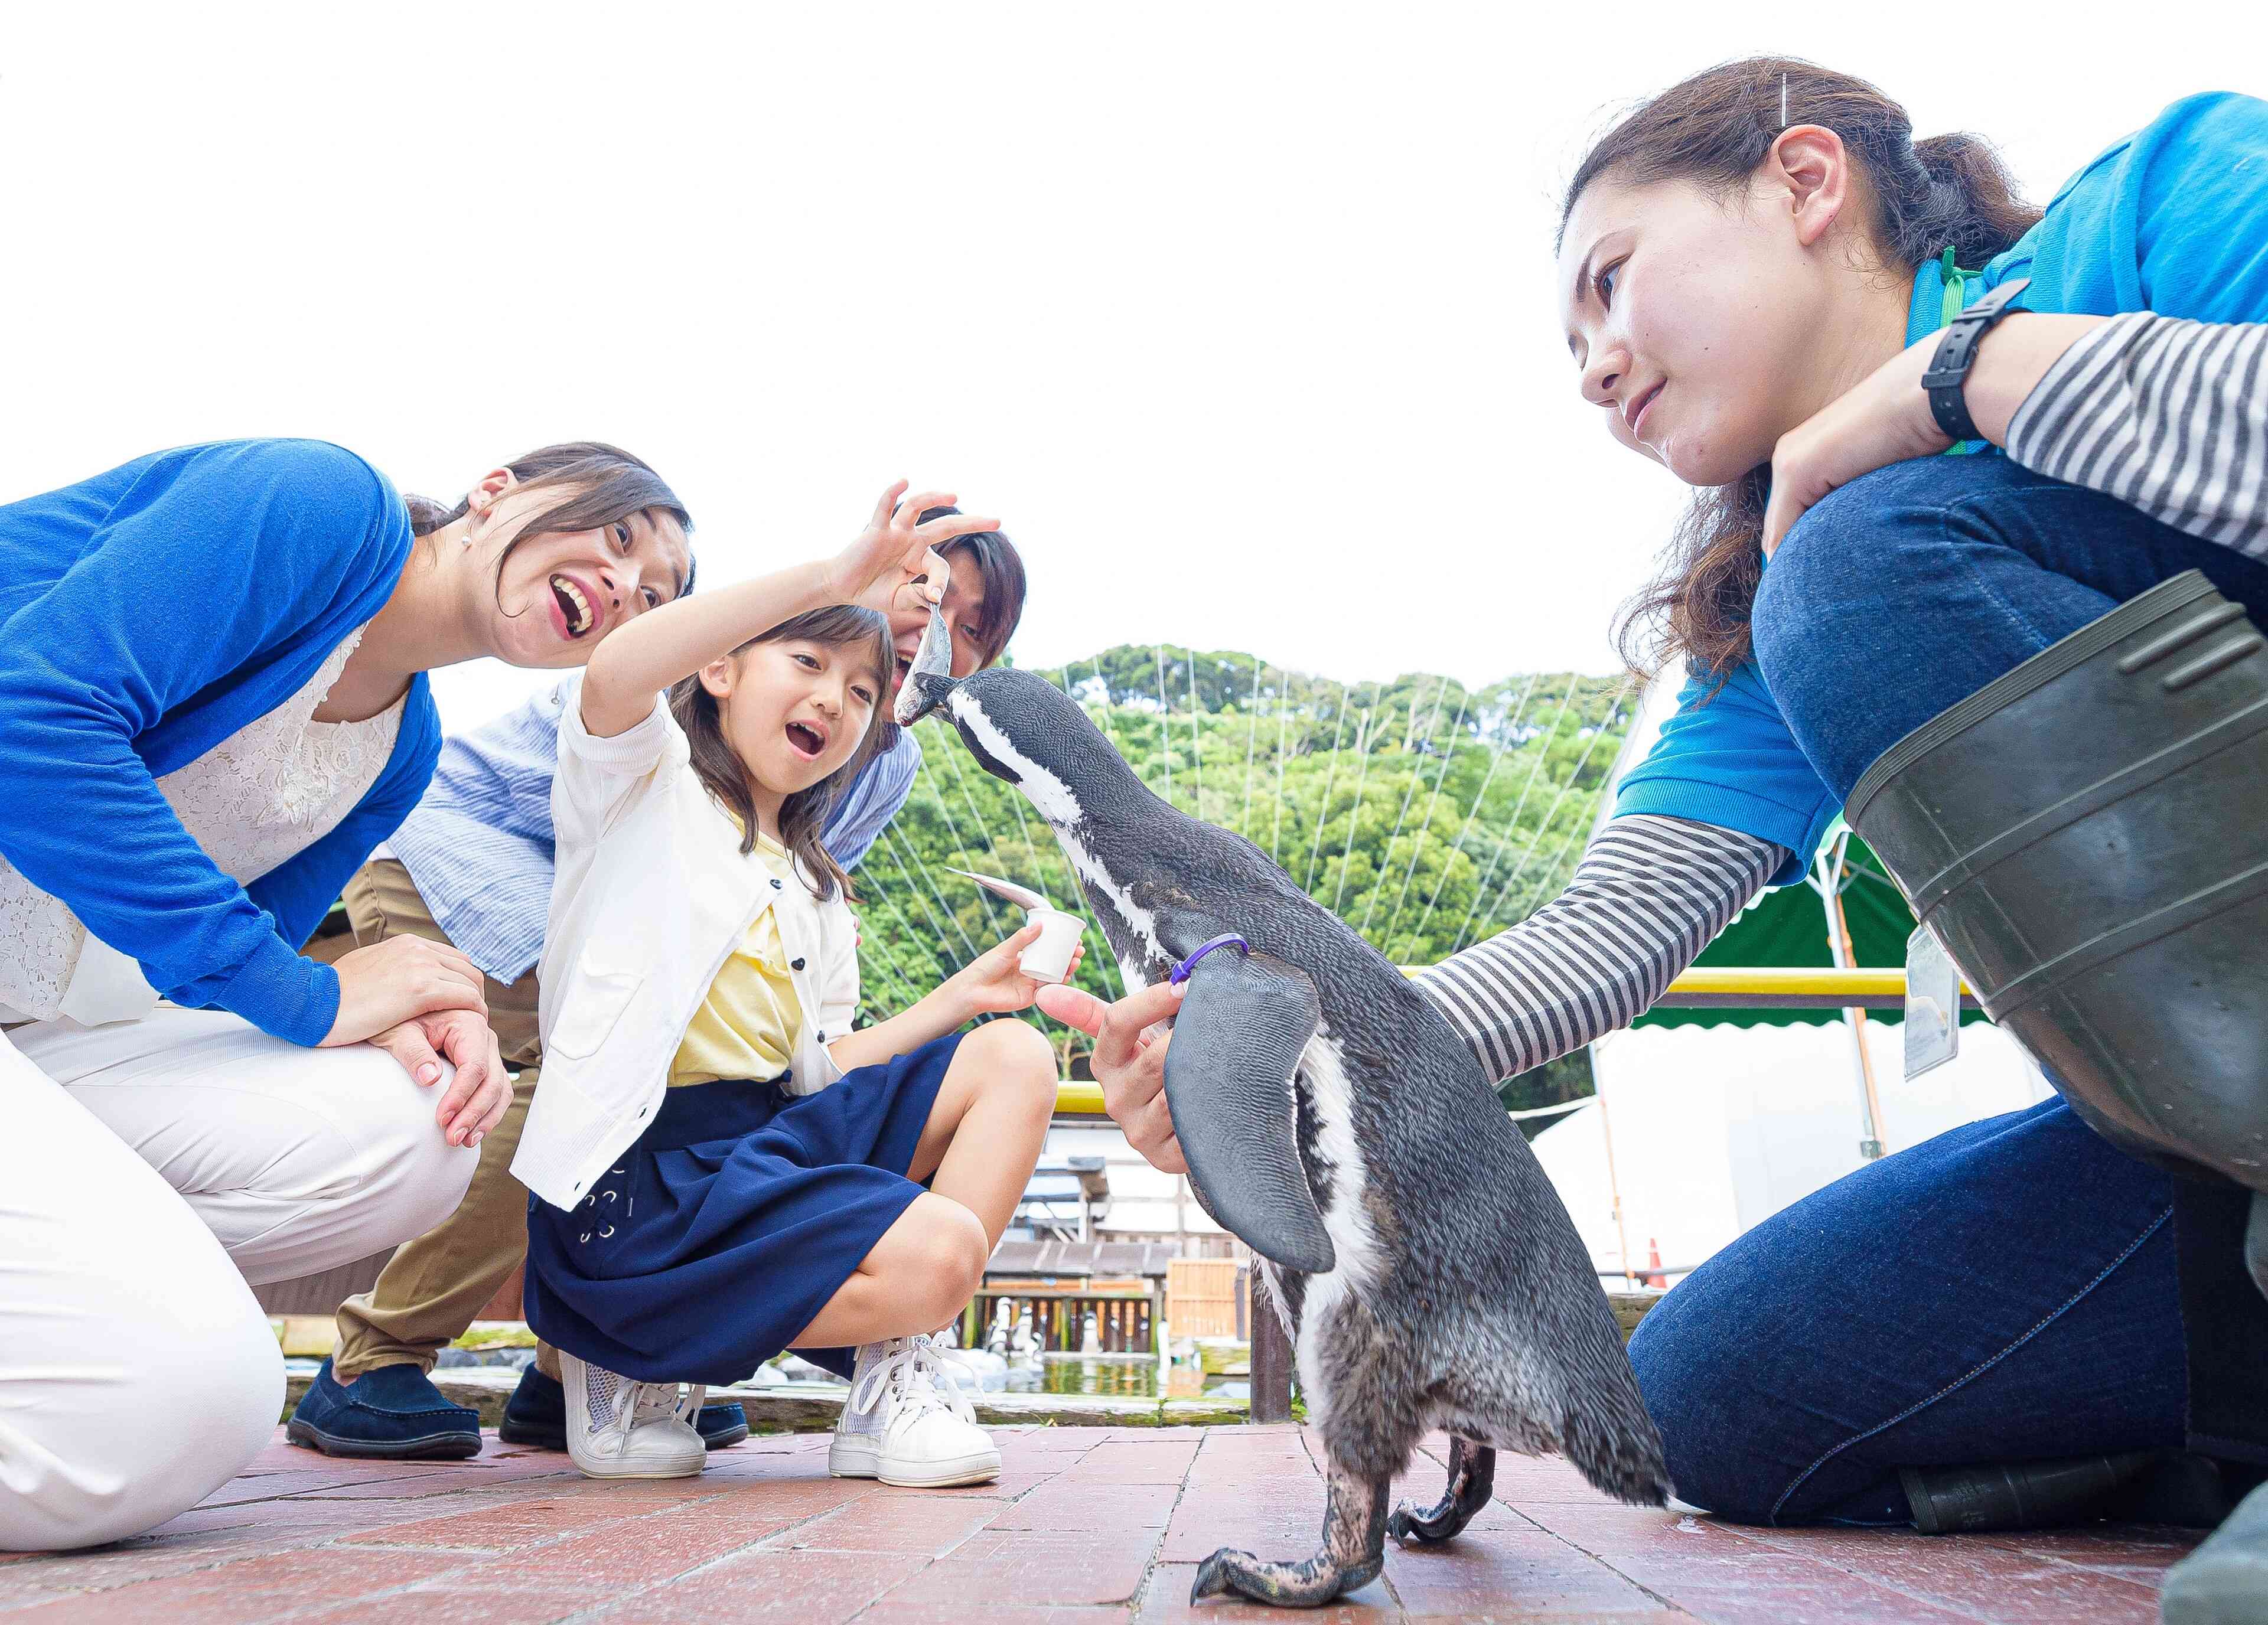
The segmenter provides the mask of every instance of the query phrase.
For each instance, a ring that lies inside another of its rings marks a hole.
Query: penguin
[[[1189,983],[1166,1056],[1164,1085],[1193,1188],[1209,1213],[1253,1249],[1291,1341],[1311,1431],[1323,1451],[1328,1504],[1319,1551],[1293,1562],[1222,1548],[1199,1566],[1191,1600],[1233,1592],[1267,1604],[1317,1607],[1378,1577],[1388,1533],[1407,1545],[1453,1539],[1490,1499],[1496,1452],[1561,1452],[1598,1489],[1631,1504],[1661,1505],[1671,1492],[1663,1452],[1587,1249],[1534,1154],[1509,1121],[1476,1057],[1437,1009],[1398,969],[1244,838],[1182,813],[1152,793],[1072,699],[1033,673],[1000,666],[954,680],[943,617],[935,614],[895,710],[902,726],[939,712],[983,768],[1020,790],[1055,832],[1130,989],[1172,977]],[[1433,1428],[1453,1436],[1448,1482],[1437,1505],[1387,1507],[1389,1485]]]

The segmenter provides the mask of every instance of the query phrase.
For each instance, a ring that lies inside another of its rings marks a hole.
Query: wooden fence
[[[1233,1258],[1215,1259],[1176,1259],[1167,1263],[1167,1315],[1171,1337],[1244,1337],[1246,1322],[1242,1279],[1246,1267]]]
[[[1155,1354],[1157,1328],[1164,1317],[1164,1295],[1158,1283],[1116,1286],[1057,1286],[989,1282],[963,1313],[960,1332],[963,1346],[983,1347],[1002,1302],[1009,1305],[1009,1320],[1014,1324],[1027,1305],[1034,1312],[1034,1331],[1042,1352],[1078,1352],[1081,1351],[1086,1315],[1095,1315],[1101,1352]]]

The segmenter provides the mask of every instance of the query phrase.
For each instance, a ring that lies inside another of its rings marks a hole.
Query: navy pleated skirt
[[[810,1322],[924,1188],[905,1177],[960,1038],[956,1033],[800,1097],[773,1083],[725,1081],[671,1089],[640,1139],[578,1207],[568,1212],[531,1197],[526,1308],[529,1326],[546,1342],[634,1380],[727,1384],[745,1379]],[[798,1353],[847,1375],[855,1351],[799,1349]]]

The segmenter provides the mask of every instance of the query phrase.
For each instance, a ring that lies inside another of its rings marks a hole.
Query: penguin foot
[[[1221,1548],[1201,1563],[1190,1593],[1191,1602],[1234,1592],[1256,1601],[1278,1607],[1314,1607],[1328,1604],[1343,1592],[1368,1584],[1383,1568],[1383,1555],[1371,1564],[1344,1568],[1322,1554],[1297,1563],[1263,1562],[1243,1551]]]
[[[1388,1480],[1358,1478],[1333,1466],[1329,1468],[1322,1550],[1300,1562],[1265,1562],[1250,1554],[1226,1548],[1215,1552],[1201,1564],[1191,1589],[1191,1602],[1233,1592],[1263,1603],[1281,1607],[1315,1607],[1370,1583],[1383,1570]]]
[[[1388,1518],[1387,1532],[1403,1546],[1443,1543],[1457,1535],[1488,1502],[1491,1494],[1496,1452],[1493,1448],[1453,1435],[1447,1486],[1442,1499],[1431,1508],[1421,1511],[1407,1501],[1398,1505]]]

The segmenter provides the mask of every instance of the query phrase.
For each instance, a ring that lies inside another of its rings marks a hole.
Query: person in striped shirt
[[[1635,601],[1638,666],[1682,654],[1695,676],[1563,893],[1527,920],[1419,977],[1493,1079],[1509,1077],[1631,1022],[1764,886],[1799,879],[1857,777],[1890,745],[2002,673],[2158,582],[2193,568],[2268,623],[2268,103],[2235,94],[2188,98],[2086,166],[2042,213],[2021,203],[1989,146],[1970,136],[1916,142],[1904,110],[1865,82],[1794,60],[1757,59],[1708,70],[1642,105],[1597,143],[1566,191],[1559,253],[1564,320],[1584,395],[1616,440],[1697,488],[1663,577]],[[2268,1464],[2268,1310],[2237,1263],[2242,1195],[2181,1182],[2115,1150],[2058,1100],[1961,1129],[1869,1165],[1751,1230],[1678,1287],[1642,1323],[1631,1351],[1683,1498],[1732,1518],[1768,1524],[1912,1522],[1914,1472],[2109,1452],[2193,1451],[2234,1465],[2234,1484]],[[1097,1035],[1094,1068],[1113,1115],[1158,1166],[1180,1169],[1155,1028],[1180,992],[1160,985],[1106,1007],[1071,989],[1049,990],[1041,1008]],[[1986,334],[1964,391],[1984,445],[1948,446],[1918,382],[1948,316],[2021,276],[2026,310]],[[2268,1534],[2268,1500],[2232,1519],[2232,1533]]]
[[[480,1143],[480,1159],[467,1195],[449,1221],[396,1251],[372,1288],[339,1306],[337,1347],[293,1415],[293,1440],[336,1455],[432,1460],[472,1455],[481,1448],[478,1413],[449,1402],[429,1379],[435,1360],[512,1276],[526,1253],[526,1193],[508,1173],[541,1065],[535,978],[553,882],[552,781],[556,768],[563,688],[445,744],[431,789],[402,826],[356,875],[343,895],[358,944],[408,934],[450,942],[485,973],[488,1009],[505,1061],[520,1069],[511,1107]],[[942,609],[954,642],[954,672],[962,676],[999,659],[1020,621],[1027,588],[1021,557],[1004,533],[983,531],[957,538],[942,550],[952,576]],[[846,871],[860,864],[910,794],[921,756],[910,733],[882,723],[887,739],[830,813],[821,842]],[[565,1401],[551,1350],[540,1349],[505,1413],[504,1436],[513,1442],[564,1450]],[[907,585],[889,614],[901,682],[928,626],[929,605],[917,584]],[[698,1426],[713,1448],[737,1442],[747,1430],[739,1404],[704,1408]],[[924,522],[957,511],[944,507],[922,514]]]

